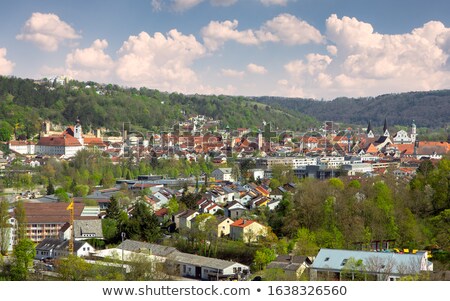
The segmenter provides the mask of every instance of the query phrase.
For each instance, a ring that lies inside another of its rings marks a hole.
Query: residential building
[[[300,278],[311,265],[313,262],[313,258],[305,256],[283,255],[278,255],[276,259],[267,265],[266,269],[279,269],[283,270],[285,276],[289,279],[295,280],[299,280]]]
[[[19,140],[13,141],[15,140],[11,140],[10,142],[9,140],[9,148],[10,150],[18,153],[24,155],[31,154],[35,154],[35,150],[36,144],[32,142],[28,141],[23,141]]]
[[[31,239],[34,242],[39,242],[47,238],[59,238],[59,232],[64,225],[70,222],[70,213],[67,209],[68,203],[59,202],[57,203],[24,203],[24,207],[27,220],[27,238]],[[85,205],[81,203],[74,203],[74,214],[75,220],[94,219],[98,219],[98,217],[81,216]]]
[[[232,219],[238,219],[248,210],[243,204],[238,201],[233,201],[224,206],[224,215]]]
[[[234,179],[232,175],[232,168],[218,168],[211,173],[211,177],[215,178],[216,181],[225,181],[234,182]]]
[[[66,257],[70,255],[69,246],[69,240],[63,240],[55,238],[44,238],[36,247],[36,254],[35,258],[39,260],[46,259],[53,259],[61,257]],[[74,241],[74,255],[80,257],[84,257],[88,256],[92,253],[95,252],[95,248],[88,243],[84,241]]]
[[[267,234],[267,228],[256,221],[252,220],[240,219],[230,225],[230,238],[234,240],[242,240],[247,243],[250,242],[254,242],[258,241],[261,237],[265,237]]]
[[[200,214],[199,212],[189,209],[185,211],[180,215],[178,217],[179,221],[179,225],[178,228],[182,229],[184,228],[191,229],[192,224],[192,220],[198,215]]]
[[[310,280],[314,281],[319,280],[340,280],[355,279],[356,276],[361,280],[395,281],[405,276],[417,275],[422,272],[433,271],[433,264],[428,261],[427,251],[404,254],[389,252],[380,252],[360,251],[329,249],[321,249],[315,259],[310,269]]]
[[[230,234],[230,225],[235,222],[234,221],[228,217],[224,216],[218,216],[217,218],[218,226],[217,224],[218,230],[218,237],[221,237],[226,236]]]
[[[218,280],[226,278],[232,278],[239,279],[246,278],[246,276],[250,275],[250,268],[243,264],[235,262],[213,258],[178,252],[174,252],[168,256],[168,260],[175,266],[172,269],[179,272],[179,276],[204,280]]]

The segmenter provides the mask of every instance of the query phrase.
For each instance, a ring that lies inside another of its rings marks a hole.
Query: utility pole
[[[122,245],[121,243],[122,249],[121,247],[122,251],[122,270],[124,273],[124,274],[126,273],[124,267],[124,245],[123,245],[125,238],[126,235],[125,232],[121,232]]]

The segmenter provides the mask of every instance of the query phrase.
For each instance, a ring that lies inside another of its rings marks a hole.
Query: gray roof
[[[131,240],[126,240],[120,244],[117,248],[118,249],[122,249],[135,252],[141,250],[148,250],[153,255],[164,257],[166,257],[170,254],[174,252],[178,252],[176,248],[160,245],[137,241]]]
[[[229,193],[233,193],[236,192],[232,189],[228,187],[224,186],[223,189],[224,192]]]
[[[234,262],[220,259],[205,257],[186,253],[178,252],[173,252],[169,257],[169,259],[179,263],[185,263],[196,266],[212,268],[216,269],[220,269],[222,270],[234,265],[239,265],[243,266],[248,267],[239,263]]]
[[[89,238],[88,234],[89,235],[95,235],[89,237],[94,238],[103,238],[102,226],[102,222],[99,218],[95,220],[75,220],[74,223],[74,234],[76,238]]]
[[[63,240],[52,238],[46,238],[37,245],[39,246],[36,246],[36,250],[50,251],[51,250],[63,250],[68,251],[69,247],[69,240]],[[74,243],[74,251],[76,252],[82,247],[86,244],[88,244],[87,242],[83,241],[79,241],[75,240]],[[95,248],[90,247],[93,249]]]
[[[40,242],[36,247],[36,250],[49,251],[55,249],[62,241],[58,239],[54,238],[46,238]]]
[[[304,264],[308,266],[312,263],[310,259],[308,257],[304,256],[279,255],[279,256],[267,266],[268,269],[273,268],[278,268],[286,270],[295,271],[296,271]]]
[[[333,270],[338,271],[344,268],[346,262],[349,258],[353,258],[356,260],[362,260],[367,270],[374,272],[387,272],[395,274],[405,274],[405,271],[416,273],[422,269],[426,269],[426,266],[422,268],[422,259],[426,257],[425,252],[418,252],[415,254],[402,254],[390,252],[381,252],[359,251],[346,250],[326,249],[321,249],[314,261],[311,267],[312,269]]]

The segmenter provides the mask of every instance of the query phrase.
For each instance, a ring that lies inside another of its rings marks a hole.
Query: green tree
[[[0,141],[8,141],[10,140],[12,135],[13,135],[14,129],[7,121],[0,121]]]
[[[26,231],[27,227],[27,221],[24,203],[22,200],[19,200],[16,205],[14,212],[15,218],[17,222],[17,241],[22,241],[20,240],[26,239],[27,235]]]
[[[167,205],[168,213],[170,215],[172,215],[178,212],[180,207],[178,202],[175,196],[173,196],[169,201]]]
[[[34,243],[30,239],[21,239],[18,243],[14,248],[13,253],[13,262],[11,268],[11,280],[27,280],[29,272],[28,270],[31,266],[33,260],[36,254]]]
[[[58,199],[61,202],[66,202],[66,203],[70,202],[70,199],[68,194],[65,190],[65,189],[61,187],[56,189],[54,194]]]
[[[9,216],[9,204],[6,200],[0,199],[0,254],[5,256],[8,252],[9,243],[10,239],[10,232],[11,226],[8,221],[10,217]]]
[[[106,217],[110,219],[118,221],[122,210],[120,207],[118,198],[115,196],[111,196],[110,198],[110,202],[108,207],[106,210]]]
[[[46,192],[47,195],[53,195],[55,193],[55,189],[53,184],[52,181],[49,181]]]
[[[307,228],[300,228],[295,235],[294,239],[295,243],[294,250],[295,254],[305,256],[315,256],[315,254],[317,254],[319,250],[319,246],[317,245],[316,240],[315,234],[310,232]]]
[[[346,261],[341,271],[341,279],[344,280],[361,281],[366,279],[366,268],[362,259],[356,260],[355,258],[351,257]]]
[[[59,276],[57,277],[61,280],[68,281],[80,281],[87,280],[93,275],[92,270],[93,272],[93,266],[85,261],[85,260],[75,255],[70,255],[64,258],[60,258],[56,263],[56,272]]]
[[[104,239],[105,239],[107,243],[112,243],[117,242],[120,238],[119,236],[120,232],[119,225],[119,221],[114,219],[109,218],[105,218],[103,219],[102,220],[102,228]]]
[[[73,192],[75,197],[84,197],[88,195],[89,191],[89,187],[88,185],[84,185],[80,184],[75,186]]]
[[[143,240],[149,242],[156,242],[161,238],[162,234],[159,223],[158,219],[153,213],[151,208],[141,201],[137,201],[134,206],[131,212],[131,216],[128,221],[125,228],[126,228],[127,237],[129,237],[132,239]]]
[[[258,270],[262,270],[271,262],[276,259],[276,255],[274,250],[269,248],[263,247],[265,248],[260,249],[255,252],[254,263],[256,267]]]

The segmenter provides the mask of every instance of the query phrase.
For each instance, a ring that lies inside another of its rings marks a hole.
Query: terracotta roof
[[[234,222],[234,223],[229,226],[232,226],[237,227],[244,228],[257,221],[251,220],[240,219]]]
[[[445,154],[449,152],[450,152],[450,147],[449,143],[445,142],[427,141],[420,141],[419,143],[419,147],[417,152],[420,154],[429,154],[431,155],[434,151],[438,154]]]
[[[10,143],[9,144],[13,146],[30,145],[34,145],[35,143],[29,141],[17,140],[12,140],[8,142]]]
[[[155,210],[155,215],[161,217],[162,217],[168,214],[168,209],[166,208],[162,208],[160,209],[156,211]]]
[[[104,147],[106,146],[101,138],[96,138],[98,137],[93,138],[89,138],[85,137],[84,139],[84,143],[89,146],[100,146]]]
[[[63,223],[70,222],[70,211],[66,210],[69,204],[62,202],[56,203],[24,203],[25,212],[27,219],[27,224],[34,223]],[[85,205],[82,203],[74,203],[74,215],[76,219],[95,219],[98,217],[80,217],[83,210]]]
[[[376,147],[371,143],[368,147],[365,152],[368,153],[377,153],[378,151]]]
[[[414,153],[414,145],[412,144],[395,144],[392,146],[395,146],[399,151],[399,152],[404,154],[411,155]]]
[[[78,139],[77,139],[70,135],[65,135],[67,136],[57,136],[41,137],[38,142],[37,145],[48,146],[66,146],[64,147],[71,146],[82,146]]]

